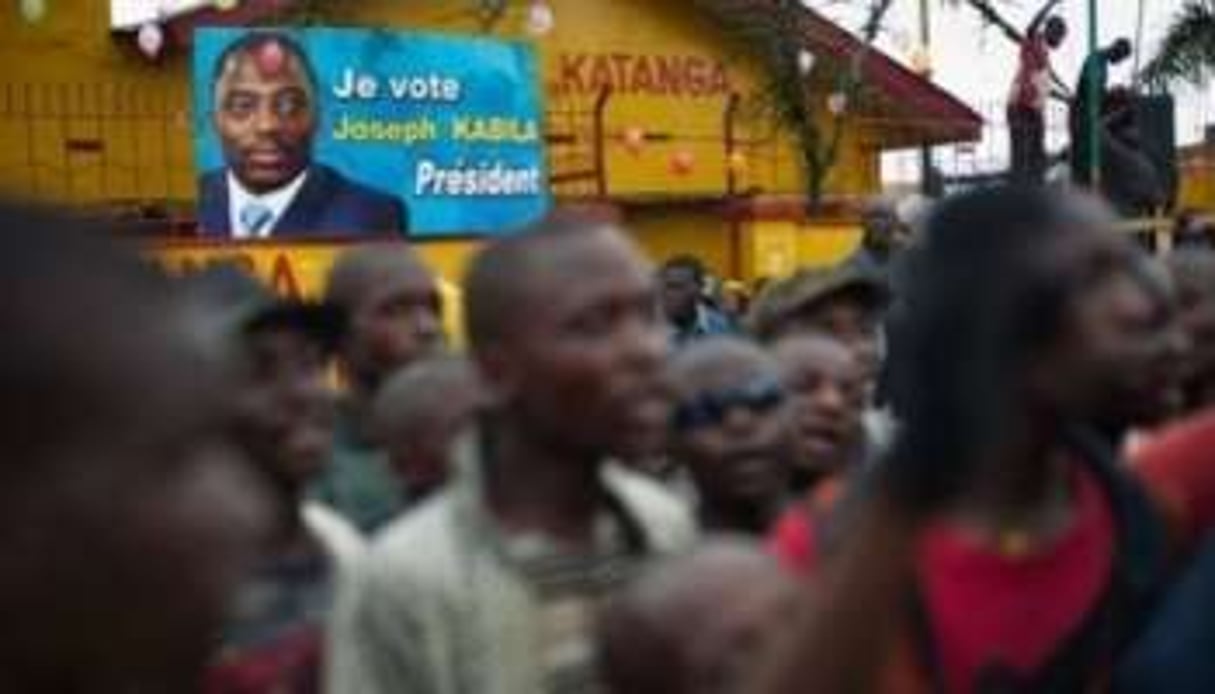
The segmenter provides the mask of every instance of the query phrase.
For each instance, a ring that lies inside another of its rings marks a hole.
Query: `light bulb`
[[[848,100],[847,95],[842,92],[834,92],[828,96],[827,103],[827,107],[830,113],[837,117],[844,113],[848,105]]]
[[[808,76],[812,71],[816,62],[816,56],[809,50],[803,49],[799,51],[797,58],[797,64],[799,72],[802,76]]]
[[[529,6],[526,21],[528,33],[534,36],[545,36],[554,29],[556,20],[554,10],[544,0],[538,0]]]
[[[695,156],[691,151],[685,150],[680,150],[673,155],[670,162],[670,167],[673,174],[683,177],[691,174],[695,166],[696,161]]]
[[[20,9],[23,19],[29,23],[36,23],[40,21],[45,17],[46,11],[46,0],[21,0],[20,5]]]
[[[144,55],[149,58],[156,58],[160,53],[164,45],[164,34],[160,24],[153,22],[147,22],[140,27],[137,34],[137,46]]]

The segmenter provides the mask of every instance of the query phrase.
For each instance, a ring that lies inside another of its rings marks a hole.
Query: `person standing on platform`
[[[1061,46],[1067,35],[1067,25],[1061,17],[1050,14],[1061,0],[1050,0],[1034,17],[1026,29],[1020,47],[1019,63],[1007,103],[1006,114],[1010,132],[1011,152],[1011,183],[1036,185],[1043,183],[1047,167],[1046,136],[1046,111],[1051,91],[1053,76],[1049,54]]]

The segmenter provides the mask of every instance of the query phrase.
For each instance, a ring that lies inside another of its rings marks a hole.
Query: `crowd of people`
[[[936,692],[1206,691],[1215,678],[1215,546],[1206,540],[1215,510],[1215,318],[1215,251],[1191,245],[1161,260],[1138,249],[1103,204],[1076,192],[999,186],[910,207],[879,199],[864,208],[862,247],[843,263],[772,280],[757,295],[718,300],[701,263],[682,256],[653,269],[619,223],[560,209],[533,228],[485,245],[462,281],[466,350],[449,347],[436,276],[405,243],[351,249],[336,262],[319,301],[280,299],[238,268],[220,264],[192,277],[170,278],[142,262],[108,230],[24,204],[0,203],[0,261],[5,478],[0,490],[1,691],[44,693],[334,694]]]

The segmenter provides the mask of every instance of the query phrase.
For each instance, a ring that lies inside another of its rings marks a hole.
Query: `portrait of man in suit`
[[[256,32],[245,35],[227,47],[217,59],[211,82],[213,97],[211,121],[221,144],[226,166],[205,173],[200,180],[200,218],[203,235],[239,239],[295,239],[307,237],[341,237],[391,234],[402,235],[408,231],[408,213],[402,199],[351,180],[335,168],[313,159],[313,146],[320,122],[318,103],[320,89],[313,69],[302,47],[283,32]]]

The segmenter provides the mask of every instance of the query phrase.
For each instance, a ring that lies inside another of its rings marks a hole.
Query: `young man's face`
[[[1065,41],[1067,34],[1067,27],[1065,22],[1061,18],[1055,17],[1048,21],[1044,30],[1044,37],[1047,45],[1052,49],[1058,48]]]
[[[356,376],[374,381],[381,380],[399,369],[437,352],[444,344],[441,313],[441,298],[435,278],[421,265],[382,272],[374,281],[367,281],[367,288],[351,312],[349,334],[343,350],[343,356],[349,368]]]
[[[1061,328],[1037,374],[1037,387],[1062,415],[1116,428],[1150,424],[1169,414],[1179,403],[1179,382],[1186,344],[1171,303],[1150,288],[1129,246],[1113,231],[1095,226],[1062,230],[1051,248],[1038,250],[1045,262],[1071,277],[1063,282],[1076,288],[1064,305]]]
[[[326,382],[326,363],[322,348],[306,335],[290,328],[265,328],[252,333],[246,340],[246,382],[238,398],[238,417],[236,425],[239,439],[255,462],[276,484],[297,491],[321,471],[330,454],[333,431],[333,404]]]
[[[780,498],[786,485],[793,442],[789,407],[779,372],[774,365],[737,355],[731,355],[717,363],[710,373],[701,372],[674,383],[677,399],[671,437],[673,454],[690,472],[701,496],[707,504],[718,504],[737,509],[752,507],[763,508]]]
[[[602,226],[571,237],[553,239],[552,245],[539,251],[545,254],[545,268],[520,282],[529,282],[522,305],[514,308],[520,324],[495,347],[491,365],[484,371],[503,406],[551,444],[577,455],[614,456],[628,460],[646,452],[658,430],[666,426],[669,408],[662,372],[666,343],[655,309],[654,275],[637,250],[617,230]]]
[[[390,412],[377,412],[387,431],[379,438],[383,443],[393,470],[413,499],[417,499],[428,494],[442,486],[449,476],[451,449],[460,434],[471,425],[481,400],[479,391],[471,383],[442,385],[427,393],[430,403],[422,412],[417,407],[411,408],[409,415],[414,421],[401,421],[402,415],[397,415],[395,423]]]
[[[1083,346],[1094,379],[1093,408],[1096,418],[1103,423],[1124,426],[1154,424],[1176,412],[1181,404],[1180,382],[1186,347],[1186,342],[1171,306],[1166,305],[1145,288],[1140,280],[1127,272],[1118,272],[1101,283],[1079,302],[1076,312],[1078,342]]]
[[[305,66],[289,51],[286,58],[277,62],[257,59],[256,54],[242,53],[231,58],[216,86],[214,125],[220,137],[227,165],[239,181],[252,192],[265,193],[281,188],[307,168],[311,160],[312,142],[317,125],[314,89]]]
[[[865,405],[866,383],[864,375],[854,355],[842,344],[831,338],[812,336],[785,340],[775,346],[775,353],[783,368],[785,385],[791,396],[797,447],[795,464],[814,476],[837,473],[858,459],[863,441],[862,414]]]
[[[694,271],[689,268],[678,266],[667,268],[660,273],[660,291],[664,315],[670,319],[682,321],[690,320],[695,317],[700,298],[701,288]]]

